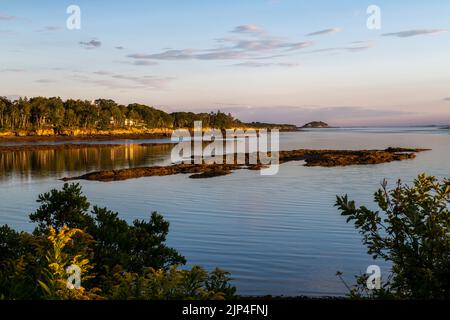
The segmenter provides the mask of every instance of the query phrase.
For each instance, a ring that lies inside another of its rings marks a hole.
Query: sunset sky
[[[323,120],[335,125],[450,124],[450,1],[372,1],[228,0],[93,1],[47,1],[0,1],[0,84],[0,95],[15,98],[19,96],[56,96],[81,99],[110,98],[125,104],[136,102],[152,105],[167,111],[185,110],[200,111],[222,110],[231,112],[242,120],[279,122],[300,124],[314,120]],[[81,8],[81,30],[70,30],[66,28],[67,7],[73,4]],[[381,7],[381,30],[369,30],[366,25],[368,5]]]

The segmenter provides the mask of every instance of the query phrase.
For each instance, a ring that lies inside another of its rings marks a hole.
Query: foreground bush
[[[388,190],[386,181],[384,181],[382,188],[375,193],[375,201],[382,211],[373,211],[363,206],[357,208],[354,201],[349,201],[347,195],[337,198],[336,205],[348,222],[352,221],[363,237],[363,243],[368,247],[368,252],[375,259],[380,258],[390,262],[392,266],[391,273],[380,290],[368,291],[365,286],[365,277],[358,278],[357,284],[350,294],[355,297],[368,296],[379,298],[424,299],[450,299],[450,215],[449,211],[450,197],[450,178],[439,181],[434,177],[420,175],[411,186],[403,184],[399,181],[393,190]]]
[[[78,184],[65,184],[62,190],[54,190],[39,196],[38,201],[41,205],[29,218],[38,225],[32,234],[24,232],[17,232],[7,226],[0,227],[0,298],[5,299],[221,299],[233,297],[236,289],[230,285],[229,273],[218,269],[210,273],[199,267],[194,267],[190,270],[180,270],[177,266],[185,264],[186,260],[176,250],[165,245],[169,224],[160,214],[153,213],[148,222],[136,220],[131,226],[125,221],[118,218],[118,214],[105,208],[93,207],[92,212],[88,212],[90,205]],[[72,281],[74,272],[79,272],[81,281]]]

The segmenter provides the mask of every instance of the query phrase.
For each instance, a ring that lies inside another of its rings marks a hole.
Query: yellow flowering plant
[[[69,254],[68,249],[74,245],[74,239],[76,235],[81,237],[90,238],[82,229],[63,227],[59,230],[49,226],[48,230],[49,234],[47,238],[51,245],[50,249],[46,255],[48,265],[44,272],[44,281],[38,280],[39,284],[43,290],[47,299],[63,299],[84,300],[97,299],[101,297],[97,294],[100,290],[95,288],[89,290],[80,284],[94,277],[88,273],[94,268],[89,259],[85,258],[87,252],[80,252],[74,255]],[[76,277],[79,277],[80,285],[74,286],[71,282],[71,277],[77,280]],[[76,271],[73,275],[69,272],[69,266],[73,266]]]

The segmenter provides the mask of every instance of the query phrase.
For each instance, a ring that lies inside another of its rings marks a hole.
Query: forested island
[[[282,130],[295,130],[297,126],[285,124],[279,125],[275,124],[245,123],[229,114],[220,111],[207,113],[179,112],[168,113],[150,106],[136,103],[125,105],[119,104],[110,99],[98,99],[93,101],[68,99],[64,101],[58,97],[44,97],[22,98],[11,100],[5,97],[0,97],[0,136],[78,136],[101,135],[148,134],[170,134],[174,129],[183,128],[193,128],[195,121],[201,121],[204,128],[210,127],[219,129],[240,128],[278,128]]]
[[[322,121],[313,121],[308,123],[301,127],[304,128],[330,128],[329,124],[326,123]]]

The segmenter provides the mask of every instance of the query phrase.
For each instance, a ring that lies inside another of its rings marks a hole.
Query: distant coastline
[[[30,141],[28,142],[74,139],[99,140],[119,138],[134,139],[146,139],[168,137],[174,130],[183,128],[192,129],[195,121],[201,121],[204,128],[229,129],[278,129],[282,131],[298,131],[297,125],[254,122],[245,123],[229,114],[220,111],[205,113],[181,112],[168,113],[150,106],[135,103],[127,105],[121,105],[110,99],[98,99],[93,101],[69,99],[64,101],[58,97],[45,98],[47,97],[22,98],[15,100],[10,100],[4,97],[0,97],[0,141]]]
[[[158,128],[154,129],[122,129],[100,130],[66,129],[56,131],[49,129],[34,131],[0,131],[0,143],[20,143],[55,142],[86,141],[104,141],[125,139],[130,140],[165,139],[170,138],[174,128]],[[244,124],[240,127],[232,127],[221,129],[224,130],[228,129],[243,130],[253,129],[257,131],[264,129],[270,130],[277,129],[281,132],[291,132],[302,131],[294,125],[265,124],[265,126],[261,126],[250,124]],[[190,130],[193,128],[177,128]],[[204,131],[210,129],[204,127]]]

